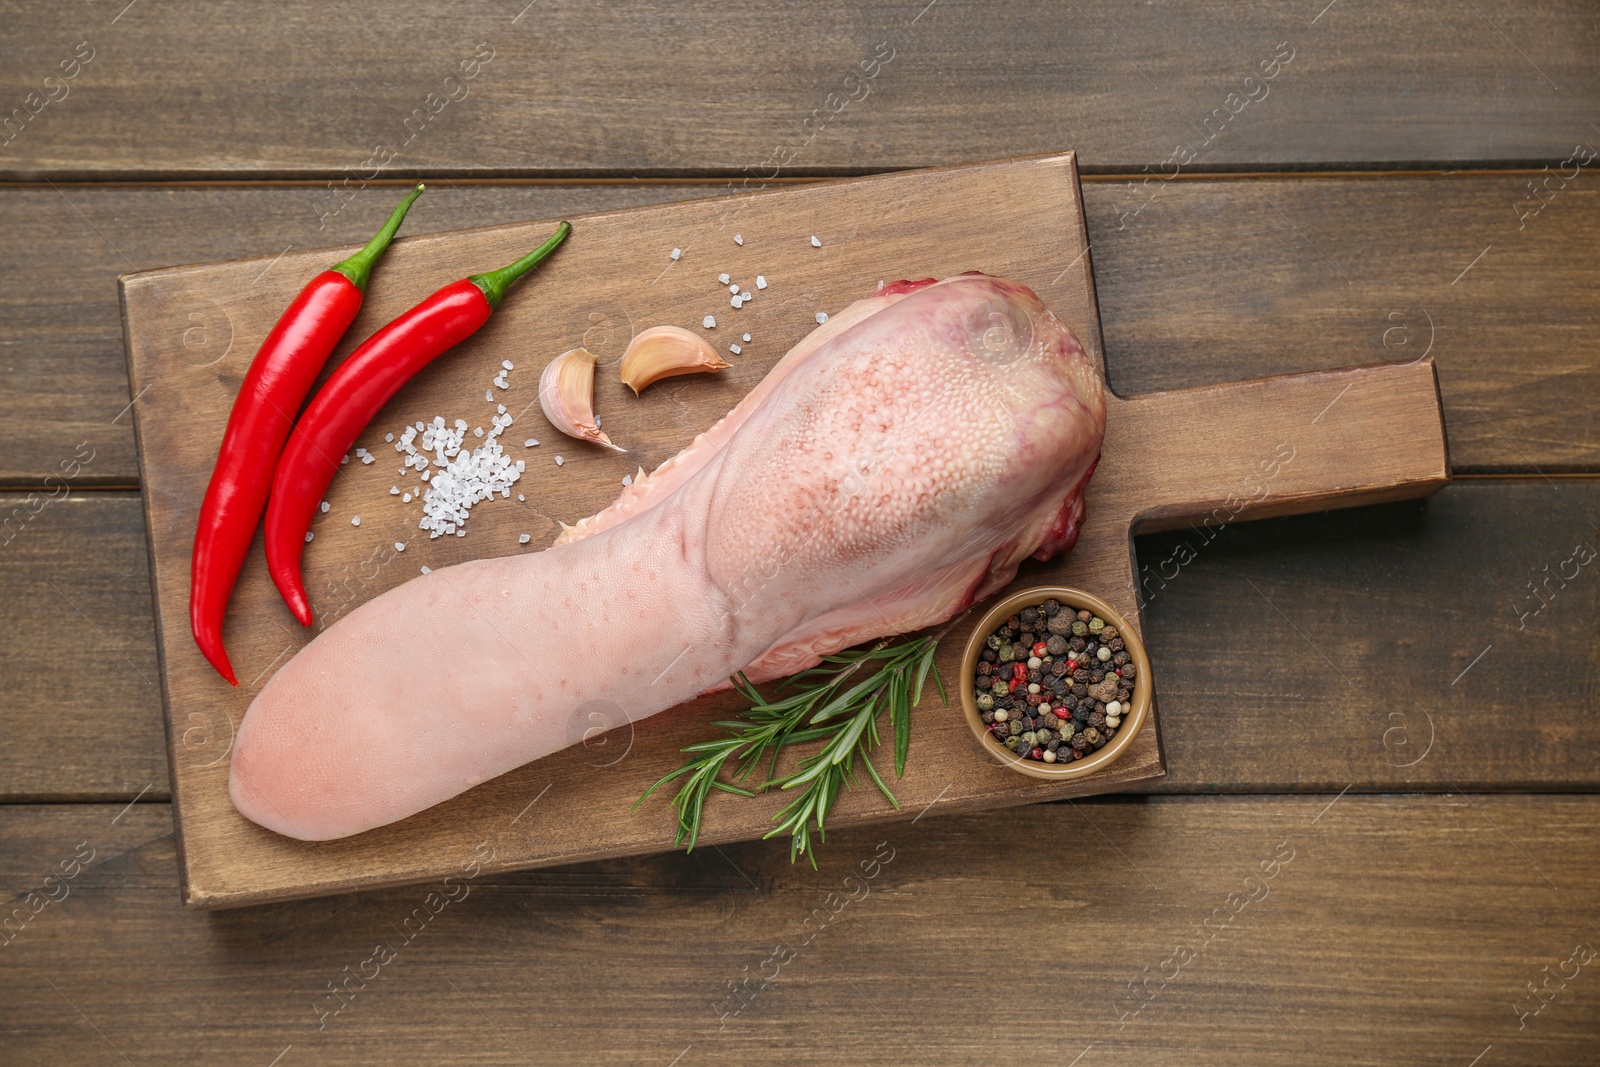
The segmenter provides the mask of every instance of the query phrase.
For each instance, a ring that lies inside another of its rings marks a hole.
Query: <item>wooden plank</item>
[[[1527,7],[1496,0],[1461,6],[1286,7],[1265,1],[1175,11],[1096,0],[1063,7],[1021,0],[985,5],[901,0],[846,12],[819,0],[787,5],[781,20],[762,8],[686,0],[668,8],[555,4],[406,5],[380,21],[359,10],[306,4],[98,6],[66,14],[10,0],[0,11],[13,43],[0,97],[13,119],[0,176],[17,178],[370,177],[371,173],[438,176],[849,173],[1078,149],[1092,168],[1230,168],[1539,163],[1562,159],[1574,140],[1590,138],[1588,101],[1597,95],[1589,8],[1576,0]]]
[[[312,190],[193,187],[156,189],[9,189],[0,194],[0,229],[13,237],[0,247],[0,333],[7,341],[0,382],[0,484],[36,486],[84,448],[94,454],[73,479],[75,485],[133,484],[138,478],[115,281],[118,274],[170,264],[362,242],[379,227],[401,192],[389,187],[372,189],[322,224]],[[419,201],[407,222],[407,233],[498,223],[533,216],[620,207],[707,195],[705,187],[659,185],[470,189],[439,182]],[[182,321],[177,352],[203,364],[233,344],[228,324],[196,310]]]
[[[530,464],[532,500],[481,509],[466,539],[423,540],[415,534],[422,507],[388,491],[399,468],[352,465],[326,494],[333,509],[307,555],[306,576],[320,630],[351,608],[431,568],[510,550],[531,529],[545,545],[559,527],[608,505],[635,469],[654,470],[717,420],[814,326],[817,309],[839,310],[871,291],[890,261],[914,277],[944,277],[971,266],[1032,285],[1101,366],[1074,161],[1069,155],[918,172],[578,218],[572,241],[478,334],[413,382],[360,437],[362,447],[393,457],[384,432],[441,413],[488,420],[491,398],[521,415],[536,402],[538,362],[583,342],[609,366],[622,354],[624,325],[696,325],[705,312],[722,319],[719,346],[741,329],[754,335],[729,371],[710,379],[633,398],[613,375],[600,374],[595,393],[610,435],[631,449],[627,456],[576,447],[511,448]],[[228,795],[226,765],[179,743],[180,724],[198,717],[229,738],[271,669],[315,636],[292,625],[262,567],[247,568],[233,599],[228,637],[233,662],[253,683],[232,690],[201,657],[188,634],[189,561],[200,497],[245,359],[222,357],[201,368],[173,357],[183,318],[197,309],[228,322],[241,337],[263,336],[321,254],[291,253],[255,295],[240,286],[261,264],[237,261],[135,275],[122,279],[131,383],[147,395],[137,412],[177,810],[189,900],[215,907],[433,877],[461,840],[514,816],[543,787],[554,790],[546,805],[594,814],[589,835],[528,842],[506,865],[534,866],[669,848],[677,824],[664,802],[634,814],[639,792],[682,762],[677,751],[729,714],[732,694],[705,699],[636,726],[613,720],[640,752],[614,773],[595,775],[593,754],[578,744],[406,820],[341,841],[314,845],[268,834],[236,812]],[[1027,783],[995,763],[964,735],[959,713],[919,716],[912,741],[933,755],[895,787],[898,803],[861,789],[842,800],[833,823],[904,818],[911,812],[976,809],[1123,787],[1162,774],[1154,712],[1116,764],[1089,778]],[[1430,368],[1389,369],[1340,372],[1352,381],[1388,383],[1349,402],[1351,418],[1369,415],[1403,446],[1391,452],[1319,449],[1302,466],[1314,491],[1334,500],[1353,482],[1428,492],[1444,479],[1440,419]],[[369,295],[362,317],[382,322],[471,263],[508,261],[546,237],[552,222],[412,238],[387,254],[390,290]],[[1127,615],[1135,612],[1127,526],[1142,502],[1179,502],[1142,492],[1147,480],[1119,481],[1117,456],[1104,458],[1089,496],[1100,517],[1064,567],[1069,580],[1087,580]],[[783,799],[731,803],[720,793],[707,805],[704,838],[716,842],[763,836]],[[752,310],[731,311],[718,269],[770,282]],[[479,397],[508,354],[524,364],[514,387]],[[619,274],[605,269],[633,250],[654,248],[659,256]],[[992,246],[975,265],[967,251],[981,236]],[[950,678],[960,649],[953,641],[942,650]],[[558,469],[548,458],[559,448],[574,461]],[[1182,437],[1182,427],[1164,427],[1161,438]],[[981,218],[961,209],[982,202]]]
[[[1587,567],[1563,588],[1559,574],[1579,540],[1599,548],[1588,522],[1600,520],[1600,483],[1581,479],[1460,481],[1426,501],[1136,538],[1148,649],[1159,672],[1168,776],[1157,789],[1171,792],[1442,788],[1549,790],[1600,787],[1600,764],[1588,739],[1594,706],[1588,693],[1600,592]],[[0,552],[0,610],[10,643],[0,665],[0,798],[132,797],[153,780],[147,799],[168,795],[158,694],[114,650],[153,678],[155,661],[142,514],[134,494],[97,493],[50,505]],[[90,624],[39,579],[44,574],[94,620]],[[1541,606],[1527,582],[1550,582],[1540,614],[1518,615]],[[4,494],[0,514],[10,515],[26,498]],[[1234,647],[1252,648],[1260,666],[1239,659]],[[202,730],[187,738],[193,747],[208,739]]]
[[[1600,392],[1600,365],[1587,334],[1600,288],[1600,262],[1591,254],[1600,226],[1600,186],[1577,183],[1555,193],[1540,214],[1519,222],[1518,212],[1532,209],[1527,179],[1416,179],[1186,181],[1154,193],[1089,185],[1090,233],[1113,386],[1127,394],[1376,360],[1402,365],[1427,353],[1438,359],[1454,469],[1459,472],[1595,471],[1600,442],[1588,429]]]
[[[166,797],[168,782],[143,517],[135,493],[62,495],[55,489],[28,494],[0,494],[0,631],[6,634],[0,664],[0,798],[7,800]]]
[[[1502,788],[1592,788],[1596,778],[1578,764],[1595,759],[1594,622],[1600,615],[1600,590],[1591,563],[1600,547],[1600,484],[1590,479],[1469,480],[1425,501],[1234,526],[1223,513],[1216,522],[1142,540],[1139,579],[1151,635],[1149,650],[1164,703],[1164,735],[1176,789],[1233,788],[1245,775],[1263,789],[1338,789],[1380,780],[1393,788],[1450,788],[1493,779]]]
[[[485,1064],[748,1063],[781,1047],[785,1063],[837,1063],[842,1049],[887,1065],[1017,1062],[1148,1065],[1486,1063],[1590,1064],[1600,1020],[1592,904],[1600,890],[1600,798],[1589,796],[1325,796],[1104,799],[831,834],[819,871],[789,865],[780,848],[758,844],[512,875],[459,876],[449,883],[199,916],[180,907],[166,810],[141,804],[112,826],[115,805],[0,809],[0,868],[14,894],[36,887],[84,842],[96,859],[0,948],[0,1038],[14,1062],[212,1062]],[[1066,986],[1067,1005],[1042,1008],[1028,991]],[[536,808],[520,833],[550,831]]]
[[[1526,196],[1525,178],[1477,176],[1462,179],[1382,178],[1181,181],[1166,186],[1142,212],[1127,216],[1142,200],[1122,183],[1088,182],[1084,192],[1111,382],[1123,392],[1142,392],[1389,359],[1402,362],[1431,346],[1440,370],[1453,459],[1458,472],[1600,470],[1600,439],[1586,429],[1600,403],[1600,365],[1590,357],[1581,331],[1600,316],[1600,270],[1589,251],[1600,238],[1600,206],[1580,180],[1519,232],[1514,206]],[[377,226],[399,191],[388,186],[366,189],[319,231],[314,189],[237,187],[8,189],[0,193],[0,231],[18,235],[0,249],[0,331],[8,341],[0,384],[0,485],[38,485],[83,443],[96,451],[74,484],[133,484],[137,475],[113,279],[128,270],[359,241]],[[413,233],[711,195],[716,185],[458,186],[435,184],[414,210]],[[194,320],[189,341],[213,343],[206,321]],[[1450,282],[1491,242],[1495,247],[1455,286]],[[1330,260],[1355,281],[1347,286]]]

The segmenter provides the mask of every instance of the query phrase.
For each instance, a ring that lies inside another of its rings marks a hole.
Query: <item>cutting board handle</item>
[[[1126,517],[1134,533],[1152,532],[1196,523],[1217,524],[1424,496],[1449,482],[1448,450],[1435,366],[1430,356],[1404,365],[1379,364],[1124,397],[1109,396],[1105,450],[1125,470],[1124,483],[1141,487],[1137,512]]]

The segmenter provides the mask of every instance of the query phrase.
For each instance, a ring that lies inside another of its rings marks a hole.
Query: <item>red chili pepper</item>
[[[550,255],[570,233],[571,225],[564,221],[543,245],[503,269],[452,282],[378,330],[339,365],[302,415],[276,469],[265,525],[267,561],[273,580],[296,618],[305,626],[312,622],[311,608],[304,588],[300,565],[307,533],[318,506],[349,448],[383,405],[423,367],[482,328],[511,285]]]
[[[371,269],[389,245],[415,199],[424,191],[420,183],[393,211],[385,225],[360,252],[313,278],[292,302],[269,333],[247,371],[229,417],[216,464],[201,507],[191,565],[191,629],[202,654],[232,685],[238,684],[223,644],[222,629],[226,608],[267,501],[273,471],[299,409],[319,372],[359,311]]]

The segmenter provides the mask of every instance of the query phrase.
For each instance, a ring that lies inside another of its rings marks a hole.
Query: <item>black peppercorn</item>
[[[1068,672],[1069,664],[1067,660],[1063,658],[1054,661],[1051,665],[1051,673],[1058,677],[1063,676]]]
[[[1046,642],[1046,651],[1053,656],[1063,656],[1068,650],[1068,644],[1065,638],[1058,635],[1052,635]]]
[[[1018,636],[1018,643],[1028,649],[1030,654],[1033,647],[1037,640],[1036,635],[1030,631],[1025,630]]]
[[[1030,627],[1039,619],[1039,613],[1036,608],[1030,607],[1025,607],[1019,614],[1019,619],[1023,626]]]
[[[981,676],[988,676],[992,674],[993,670],[993,664],[987,661],[980,661],[977,667],[977,673]]]
[[[1087,624],[1093,617],[1092,613],[1085,609],[1080,609],[1076,614],[1077,620]]]
[[[1124,651],[1118,651],[1112,658],[1112,662],[1119,667],[1123,666],[1129,662],[1130,658],[1129,654]]]
[[[1064,611],[1049,618],[1046,627],[1049,633],[1057,635],[1069,635],[1074,617],[1069,613]]]
[[[1088,744],[1095,745],[1101,741],[1102,736],[1096,727],[1090,726],[1084,731],[1082,736],[1084,736]]]
[[[1088,746],[1089,742],[1084,732],[1074,733],[1068,744],[1075,750],[1080,752]]]
[[[1012,615],[1006,622],[1006,627],[1014,633],[1020,630],[1021,626],[1020,618],[1016,615]]]
[[[1132,661],[1121,667],[1120,674],[1125,679],[1130,680],[1136,677],[1137,671],[1136,666]]]
[[[1080,682],[1074,685],[1072,689],[1072,695],[1081,700],[1087,696],[1087,685]]]
[[[1091,713],[1088,717],[1087,721],[1090,726],[1097,727],[1101,727],[1105,725],[1106,718],[1103,712],[1097,710]]]
[[[1046,600],[1042,606],[1042,610],[1046,616],[1052,617],[1059,613],[1060,609],[1060,605],[1058,601],[1053,598]]]
[[[1070,674],[1075,683],[1084,684],[1090,682],[1090,671],[1086,668],[1077,668]]]
[[[1057,751],[1063,742],[1061,738],[1055,737],[1050,740],[1046,746],[1047,750],[1053,752]]]
[[[1080,728],[1086,725],[1093,711],[1091,704],[1087,702],[1079,704],[1080,705],[1072,711],[1072,719]]]
[[[1101,632],[1102,639],[1108,642],[1114,639],[1118,638],[1119,634],[1115,627],[1106,624]]]
[[[1125,644],[1120,638],[1106,639],[1106,644],[1114,653],[1125,650]]]
[[[1078,697],[1068,692],[1063,699],[1063,706],[1070,711],[1078,706]]]
[[[980,655],[980,661],[993,664],[998,658],[998,654],[996,650],[992,648],[985,648]]]

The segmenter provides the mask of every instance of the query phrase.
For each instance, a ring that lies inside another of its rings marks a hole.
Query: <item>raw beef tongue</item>
[[[1020,283],[965,273],[939,282],[896,283],[840,312],[796,346],[726,418],[599,514],[567,529],[550,551],[441,568],[373,599],[321,634],[270,680],[245,715],[234,751],[229,788],[238,811],[271,830],[308,841],[342,837],[398,820],[582,739],[586,717],[574,713],[603,701],[634,721],[687,701],[745,668],[755,680],[788,675],[845,646],[941,622],[1009,582],[1021,561],[1070,549],[1082,518],[1082,491],[1102,446],[1105,413],[1100,375],[1071,333]]]

